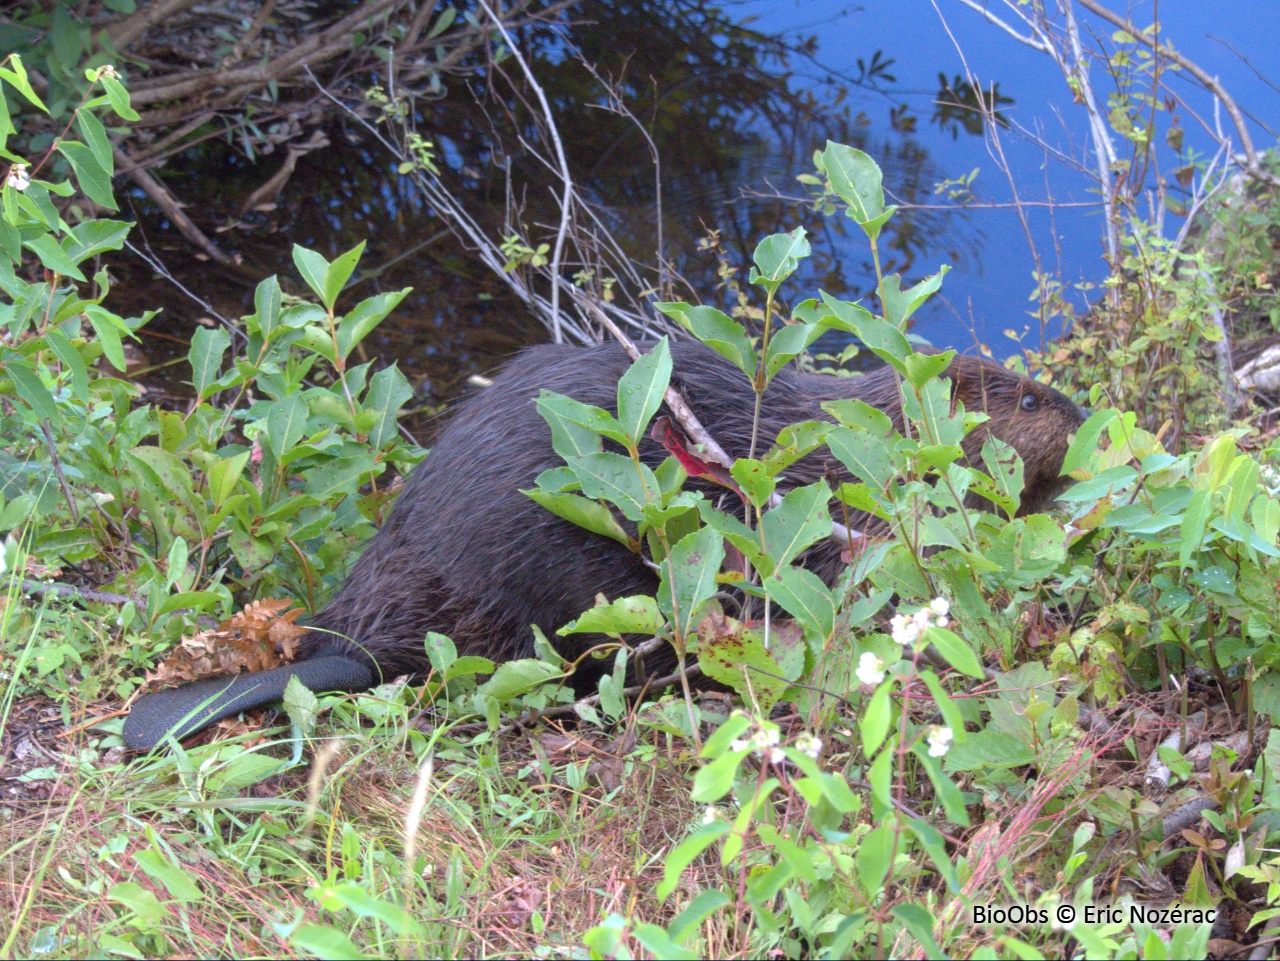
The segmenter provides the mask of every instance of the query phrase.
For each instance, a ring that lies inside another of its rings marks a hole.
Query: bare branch
[[[198,0],[154,0],[146,6],[108,28],[107,33],[116,50],[123,51],[150,28],[195,6]]]
[[[537,98],[542,110],[554,148],[564,188],[560,200],[561,218],[551,261],[552,284],[551,295],[551,326],[554,343],[562,343],[559,303],[559,282],[564,243],[567,236],[574,192],[574,185],[558,129],[542,86],[538,83],[522,53],[503,23],[484,0],[477,0],[480,6],[494,23],[520,67]]]
[[[136,165],[118,146],[114,151],[115,162],[123,169],[129,169],[129,175],[165,213],[184,236],[218,263],[227,266],[233,266],[235,262],[192,222],[170,191],[146,170]]]
[[[1046,40],[1021,34],[1008,23],[990,11],[985,3],[980,3],[975,0],[957,0],[962,4],[979,13],[989,22],[998,27],[1023,44],[1043,53],[1050,53],[1050,45]],[[1040,32],[1030,20],[1020,11],[1015,11],[1036,33]]]

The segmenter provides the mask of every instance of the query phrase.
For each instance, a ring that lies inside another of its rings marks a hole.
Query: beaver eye
[[[1024,394],[1021,399],[1020,405],[1023,410],[1028,412],[1035,411],[1039,405],[1039,400],[1037,396],[1033,394]]]

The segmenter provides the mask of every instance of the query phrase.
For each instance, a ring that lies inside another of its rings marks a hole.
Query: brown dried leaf
[[[267,599],[253,602],[214,629],[204,630],[184,639],[154,671],[147,674],[144,688],[152,690],[221,675],[268,670],[293,660],[301,637],[307,630],[293,623],[304,612],[287,599]]]

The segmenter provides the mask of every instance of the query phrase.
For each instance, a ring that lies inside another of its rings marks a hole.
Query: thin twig
[[[479,5],[494,23],[532,88],[541,106],[556,155],[563,184],[563,189],[560,201],[561,217],[550,266],[552,277],[551,302],[551,325],[553,340],[558,344],[563,342],[560,322],[558,281],[560,277],[563,248],[568,231],[574,193],[574,184],[556,123],[543,89],[534,76],[519,47],[511,37],[502,21],[490,8],[484,0],[478,0]]]
[[[1217,79],[1179,52],[1151,37],[1136,27],[1130,20],[1115,13],[1093,0],[1079,0],[1082,6],[1122,30],[1157,54],[1176,63],[1203,84],[1222,104],[1230,115],[1244,152],[1243,158],[1235,158],[1252,178],[1280,188],[1280,178],[1261,166],[1244,117],[1239,107]]]

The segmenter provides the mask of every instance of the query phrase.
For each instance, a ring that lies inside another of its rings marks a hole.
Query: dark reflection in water
[[[885,108],[874,118],[848,108],[847,82],[797,85],[789,73],[796,51],[738,24],[707,2],[632,1],[575,5],[563,33],[532,31],[523,47],[549,97],[575,175],[631,260],[656,279],[656,186],[651,149],[634,120],[606,111],[603,85],[570,52],[573,47],[622,93],[631,112],[646,126],[661,157],[664,255],[695,298],[727,306],[713,258],[695,251],[708,228],[719,229],[732,262],[744,264],[761,236],[803,223],[814,241],[814,256],[784,296],[810,295],[816,286],[853,299],[867,294],[873,274],[861,233],[841,215],[825,217],[767,194],[801,194],[795,176],[812,170],[812,151],[831,139],[860,146],[876,156],[897,199],[926,202],[942,175],[908,122]],[[412,286],[413,292],[363,346],[368,356],[400,364],[428,408],[454,395],[469,374],[489,371],[518,348],[547,336],[501,283],[461,246],[395,168],[393,159],[350,118],[333,114],[323,123],[330,145],[303,156],[272,210],[239,213],[244,200],[280,167],[280,153],[251,161],[237,145],[211,139],[169,162],[160,172],[196,222],[241,260],[239,272],[192,259],[189,248],[140,192],[123,194],[146,242],[176,278],[227,318],[250,312],[254,282],[276,272],[287,291],[302,294],[289,253],[295,242],[333,256],[363,240],[369,241],[355,285],[343,295],[340,310],[377,291]],[[534,143],[538,137],[518,71],[508,61],[490,72],[481,64],[467,80],[454,79],[443,98],[415,101],[420,131],[435,142],[445,179],[480,223],[502,234],[509,186],[502,161],[507,159],[522,232],[536,242],[551,238],[559,182],[554,172],[519,148],[517,136]],[[885,267],[914,277],[975,256],[977,236],[961,215],[923,209],[899,214],[886,238]],[[117,310],[164,306],[145,345],[154,363],[173,357],[204,310],[132,257],[115,261]],[[181,364],[156,373],[170,392],[181,393]]]

